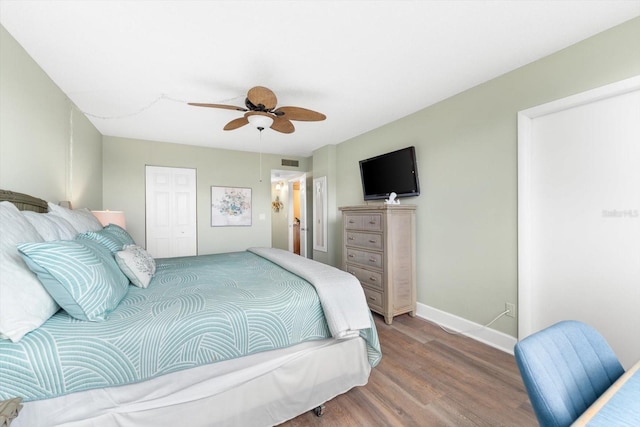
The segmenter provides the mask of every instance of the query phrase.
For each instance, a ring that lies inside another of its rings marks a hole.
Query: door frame
[[[534,142],[533,131],[533,122],[536,118],[628,93],[640,89],[640,76],[630,78],[614,83],[518,112],[518,339],[522,339],[534,332],[532,307],[534,293],[532,257],[534,251],[532,247],[533,237],[533,219],[531,215],[531,205],[533,178],[533,161],[532,150]]]
[[[300,184],[299,196],[300,210],[300,256],[307,258],[312,258],[311,242],[310,238],[312,235],[312,221],[309,220],[310,212],[310,208],[312,204],[309,199],[311,195],[310,188],[312,180],[310,172],[302,172],[297,176],[288,180],[287,183],[289,190],[288,208],[289,216],[288,233],[289,251],[293,252],[293,198],[293,184],[297,182]]]

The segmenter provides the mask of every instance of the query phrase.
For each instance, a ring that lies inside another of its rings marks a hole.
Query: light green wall
[[[262,183],[259,179],[260,154],[254,153],[105,136],[103,140],[103,152],[104,208],[126,211],[127,229],[138,244],[145,245],[145,165],[191,168],[197,169],[197,196],[198,254],[204,254],[244,250],[252,246],[271,246],[271,192],[270,173],[272,169],[305,171],[310,169],[311,158],[286,157],[300,161],[299,169],[280,166],[282,156],[262,154]],[[211,200],[210,189],[211,185],[252,188],[252,227],[210,227],[211,214],[210,210]],[[259,219],[260,214],[264,214],[264,220]]]
[[[421,189],[421,196],[401,201],[417,205],[417,296],[419,302],[483,325],[504,310],[504,302],[517,302],[517,112],[521,110],[640,74],[640,17],[540,60],[466,91],[407,117],[337,145],[336,176],[341,180],[337,190],[337,206],[363,204],[358,164],[361,159],[411,145],[416,145]],[[517,335],[516,319],[503,318],[494,324],[494,328],[513,336]],[[332,240],[331,247],[337,255],[341,250],[341,241]]]
[[[73,105],[63,93],[4,28],[0,26],[0,188],[30,194],[50,201],[71,200],[74,206],[100,209],[102,205],[102,137],[92,124]]]
[[[417,204],[418,302],[482,324],[503,310],[504,302],[517,300],[517,220],[516,117],[517,111],[640,74],[640,17],[601,34],[378,129],[335,146],[327,146],[315,151],[312,159],[300,159],[300,171],[312,170],[315,177],[327,175],[329,198],[329,253],[314,252],[314,258],[338,266],[341,258],[341,220],[337,207],[363,203],[358,160],[413,144],[417,148],[422,195],[402,202]],[[136,240],[144,244],[144,166],[151,165],[197,168],[198,181],[198,233],[200,254],[271,245],[270,196],[269,170],[280,169],[280,156],[263,155],[263,183],[257,181],[258,154],[110,137],[102,137],[7,32],[0,27],[0,188],[25,192],[53,201],[71,199],[76,207],[125,209],[129,228]],[[210,185],[249,187],[253,188],[253,227],[210,228]],[[515,337],[516,320],[503,317],[494,327]],[[264,222],[257,219],[260,212],[265,214]]]

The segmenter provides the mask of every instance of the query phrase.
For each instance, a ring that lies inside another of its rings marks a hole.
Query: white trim
[[[613,97],[640,89],[640,75],[633,77],[577,94],[543,104],[523,110],[518,113],[530,118],[534,118],[586,104]]]
[[[531,257],[531,228],[532,220],[529,215],[531,194],[531,170],[533,137],[532,132],[534,119],[543,116],[620,95],[640,89],[640,75],[624,80],[534,107],[518,112],[518,337],[523,338],[534,332],[532,324],[533,315],[531,306],[533,285],[532,286]]]
[[[313,224],[312,228],[313,249],[322,252],[327,252],[328,244],[327,242],[328,238],[327,221],[328,217],[327,186],[327,176],[322,176],[313,179]],[[320,237],[321,241],[317,238]]]
[[[459,332],[463,335],[513,355],[513,349],[517,341],[514,337],[490,328],[483,328],[482,325],[443,311],[421,303],[417,303],[416,312],[416,316],[438,324],[448,329]]]

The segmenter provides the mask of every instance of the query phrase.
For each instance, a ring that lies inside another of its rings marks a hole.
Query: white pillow
[[[30,211],[23,211],[22,214],[34,227],[45,241],[64,240],[69,240],[74,238],[77,232],[73,226],[68,221],[63,218],[50,213],[43,214]]]
[[[56,312],[60,308],[38,280],[35,274],[31,272],[19,254],[16,245],[25,242],[43,242],[42,237],[13,204],[5,201],[0,203],[0,337],[17,342],[27,333],[37,328]]]
[[[78,233],[83,233],[89,231],[97,231],[102,229],[103,227],[99,220],[87,209],[85,208],[71,210],[49,202],[48,204],[49,212],[66,220],[73,226]]]
[[[143,288],[147,288],[156,270],[156,264],[154,259],[142,248],[136,245],[125,245],[122,251],[118,251],[115,255],[116,262],[122,271],[134,285]]]

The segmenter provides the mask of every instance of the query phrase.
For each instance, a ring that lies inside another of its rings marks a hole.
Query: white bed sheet
[[[354,387],[366,384],[371,370],[367,357],[366,343],[361,337],[344,340],[329,339],[303,343],[289,348],[262,353],[173,373],[136,384],[85,391],[45,400],[26,402],[18,417],[12,422],[12,427],[88,427],[129,427],[188,426],[192,427],[231,426],[271,426],[281,423],[317,406]]]

